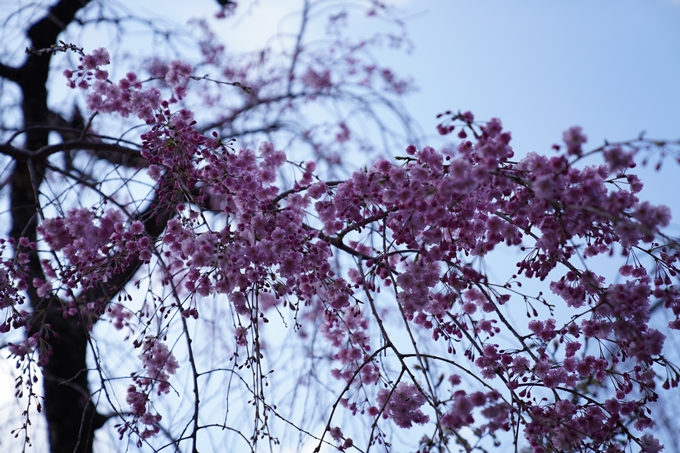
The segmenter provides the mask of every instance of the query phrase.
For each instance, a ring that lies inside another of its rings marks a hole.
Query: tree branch
[[[0,77],[5,78],[9,80],[14,82],[18,82],[20,75],[20,71],[16,68],[9,66],[0,63]]]

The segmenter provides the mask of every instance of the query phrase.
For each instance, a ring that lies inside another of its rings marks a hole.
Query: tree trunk
[[[106,418],[97,414],[90,400],[87,376],[86,355],[88,335],[87,328],[75,317],[64,318],[59,299],[41,299],[34,288],[29,288],[28,297],[33,313],[32,321],[28,331],[29,335],[39,332],[52,351],[48,361],[43,367],[44,409],[48,427],[51,453],[91,453],[95,429],[102,425]],[[48,129],[31,129],[32,126],[47,126],[51,115],[47,105],[47,83],[51,57],[50,53],[28,55],[24,64],[13,72],[4,74],[19,85],[22,93],[23,124],[26,130],[24,147],[25,151],[35,151],[48,144]],[[11,210],[12,220],[11,237],[17,240],[23,236],[35,242],[39,200],[36,198],[44,176],[44,170],[41,162],[30,159],[24,162],[16,161],[11,178]],[[34,49],[42,49],[56,43],[59,35],[73,20],[78,11],[87,4],[90,0],[61,0],[53,5],[46,16],[31,25],[26,32]],[[37,253],[31,253],[29,267],[29,283],[35,278],[45,279]]]

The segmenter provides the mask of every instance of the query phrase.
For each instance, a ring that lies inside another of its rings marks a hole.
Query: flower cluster
[[[83,57],[76,71],[65,70],[64,75],[68,81],[68,85],[73,88],[77,87],[83,90],[88,90],[87,105],[89,109],[104,113],[115,113],[126,117],[134,115],[148,123],[153,123],[155,119],[154,113],[160,106],[161,94],[159,90],[155,88],[144,89],[140,80],[134,72],[130,72],[116,84],[108,81],[108,73],[99,67],[110,64],[108,52],[102,48]],[[178,95],[183,94],[186,85],[187,71],[192,70],[179,62],[168,71],[168,82],[178,91]]]
[[[147,336],[141,345],[142,351],[140,357],[146,371],[145,375],[133,374],[134,385],[128,386],[126,401],[131,407],[134,418],[144,425],[144,429],[139,433],[141,438],[145,439],[156,435],[160,430],[161,415],[155,412],[151,407],[149,395],[155,388],[158,395],[167,394],[170,390],[169,376],[175,374],[179,366],[177,361],[167,346],[156,337]],[[128,422],[118,428],[121,436],[129,429],[137,429],[134,423]]]
[[[420,424],[426,424],[429,420],[429,416],[423,413],[420,408],[425,404],[426,400],[421,391],[415,385],[402,382],[390,390],[386,389],[381,389],[378,393],[377,402],[384,418],[393,420],[399,426],[403,428],[408,428],[412,427],[413,423]]]
[[[69,293],[72,301],[63,316],[75,315],[80,311],[86,317],[90,314],[101,315],[108,301],[85,301],[79,298],[80,307],[75,304],[74,290],[86,290],[107,282],[115,275],[126,270],[137,259],[147,263],[151,258],[151,242],[145,234],[144,224],[137,220],[130,222],[126,221],[121,211],[112,209],[100,214],[91,210],[82,208],[69,211],[65,216],[46,219],[37,229],[52,251],[59,252],[64,259],[56,270],[49,260],[43,260],[43,269],[49,280],[44,282],[36,278],[32,283],[37,289],[38,297],[49,297],[53,290],[53,282],[56,282]]]
[[[430,422],[429,410],[435,412],[443,432],[476,425],[484,433],[511,429],[511,419],[523,419],[524,435],[535,453],[558,450],[617,451],[621,436],[639,445],[645,451],[658,451],[659,444],[652,436],[635,437],[627,427],[643,430],[653,423],[646,406],[657,399],[654,380],[660,367],[670,375],[664,385],[678,386],[678,372],[662,355],[665,335],[649,326],[652,298],[659,298],[675,317],[669,327],[680,328],[680,293],[675,284],[680,249],[661,235],[671,218],[667,208],[638,200],[641,182],[627,171],[634,167],[633,154],[618,145],[603,148],[604,165],[578,167],[587,138],[578,126],[564,132],[565,151],[549,157],[533,153],[515,161],[510,136],[497,118],[478,126],[471,113],[449,114],[439,127],[443,135],[458,129],[459,144],[455,152],[408,146],[397,164],[383,159],[354,173],[344,182],[317,181],[315,161],[295,166],[297,181],[284,191],[277,182],[287,156],[269,143],[238,151],[197,131],[191,110],[170,108],[184,94],[192,67],[172,61],[162,77],[175,90],[169,99],[160,99],[160,91],[144,90],[133,74],[115,85],[101,77],[96,68],[107,60],[100,54],[84,60],[75,75],[89,91],[90,106],[104,112],[135,113],[150,125],[141,138],[149,175],[157,184],[158,210],[172,213],[157,247],[163,282],[192,299],[224,294],[237,318],[236,345],[246,347],[258,337],[247,332],[267,322],[267,313],[285,301],[294,311],[315,314],[337,367],[330,374],[346,383],[346,389],[369,389],[338,400],[354,413],[389,419],[402,429]],[[66,266],[48,275],[70,288],[90,288],[130,265],[132,259],[150,260],[150,246],[140,222],[125,223],[119,211],[97,212],[81,209],[44,222],[39,231],[51,249],[63,255]],[[427,359],[451,364],[460,344],[478,382],[496,382],[502,389],[472,392],[456,390],[445,400],[417,380],[407,361],[421,353],[406,354],[384,321],[394,314],[410,336],[414,330],[446,344],[449,355]],[[160,417],[150,409],[149,392],[166,393],[178,364],[166,346],[155,337],[145,338],[141,360],[148,373],[136,376],[126,399],[146,428],[141,437],[156,434]],[[503,245],[524,251],[516,274],[506,283],[494,283],[479,262]],[[618,272],[625,280],[610,284],[604,276],[574,264],[596,256],[621,252],[629,261]],[[379,342],[411,379],[393,381],[371,352]],[[540,318],[533,301],[553,311],[547,298],[560,299],[574,315],[559,323],[556,316]],[[309,69],[300,80],[317,94],[331,88],[330,74]],[[545,282],[553,294],[531,297],[520,292],[520,278]],[[590,393],[607,381],[612,386],[613,397],[601,402]],[[504,314],[518,306],[527,311],[528,322],[516,324]],[[334,253],[347,255],[358,263],[345,273],[333,259]],[[651,271],[640,265],[636,253],[645,253],[656,265]],[[217,227],[201,214],[211,208],[224,222]],[[175,304],[185,317],[199,317],[200,310]],[[51,292],[51,282],[33,282],[43,296]],[[378,293],[388,287],[394,296],[386,303]],[[502,332],[509,338],[507,346],[495,343]],[[111,313],[122,325],[125,315],[119,310]],[[338,140],[351,136],[345,125]],[[331,432],[331,437],[342,440],[342,432]],[[480,426],[477,413],[487,421]]]
[[[28,312],[20,307],[25,303],[25,297],[22,293],[29,289],[29,285],[27,267],[29,263],[29,255],[25,252],[36,248],[36,244],[22,238],[18,246],[13,239],[6,240],[0,238],[0,309],[6,313],[5,321],[0,325],[0,333],[6,333],[13,329],[20,329],[26,326],[28,316]],[[8,245],[14,253],[12,257],[7,257],[7,251]]]

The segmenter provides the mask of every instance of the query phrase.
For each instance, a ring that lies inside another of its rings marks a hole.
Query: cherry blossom
[[[343,385],[324,432],[343,450],[359,443],[332,423],[338,405],[373,425],[366,443],[384,442],[381,431],[387,422],[407,430],[423,424],[444,444],[470,426],[481,437],[502,431],[523,439],[535,451],[622,451],[621,445],[637,445],[642,452],[661,452],[661,443],[645,430],[653,426],[654,414],[649,405],[659,399],[657,384],[678,387],[678,368],[663,357],[666,334],[650,326],[652,304],[659,299],[672,317],[669,329],[680,329],[680,294],[677,289],[678,244],[663,233],[671,218],[669,209],[638,199],[642,184],[631,171],[636,150],[620,144],[600,148],[604,164],[581,165],[586,137],[580,127],[572,127],[562,135],[567,152],[517,157],[500,119],[476,124],[472,113],[444,113],[438,129],[443,136],[458,130],[459,143],[453,152],[409,145],[394,160],[380,159],[339,181],[322,179],[318,161],[289,162],[286,153],[267,141],[255,149],[236,147],[196,128],[196,113],[179,103],[193,86],[193,66],[178,60],[154,68],[154,77],[168,86],[159,89],[132,72],[118,82],[109,81],[100,67],[110,64],[107,51],[99,49],[82,57],[79,67],[64,72],[70,86],[85,91],[89,108],[101,114],[134,115],[148,126],[140,136],[147,177],[155,183],[154,216],[168,218],[162,233],[154,238],[137,214],[118,207],[73,209],[41,220],[37,230],[51,255],[44,264],[46,277],[29,282],[40,299],[62,294],[64,317],[79,316],[84,320],[108,317],[117,329],[135,331],[140,368],[130,375],[126,400],[131,414],[118,429],[148,440],[159,433],[163,417],[153,402],[169,394],[180,365],[165,335],[177,322],[192,352],[188,323],[204,316],[202,301],[215,297],[233,314],[234,368],[254,369],[254,388],[270,378],[261,369],[267,353],[264,336],[269,321],[289,307],[300,336],[322,336],[331,376]],[[102,299],[87,300],[88,291],[104,285],[132,266],[146,266],[172,298],[153,298],[156,333],[150,320],[138,322],[125,304]],[[16,246],[16,256],[3,255],[0,271],[0,302],[8,314],[4,330],[26,328],[26,315],[20,311],[27,259],[21,250],[37,247],[26,239]],[[501,248],[522,251],[513,276],[497,283],[480,263]],[[335,87],[330,71],[308,68],[299,80],[319,95]],[[21,360],[38,348],[44,361],[50,357],[33,334],[22,343],[11,343],[8,350]],[[615,277],[588,266],[594,256],[621,257]],[[522,281],[537,281],[550,291],[536,295],[522,291]],[[252,391],[254,408],[273,411],[260,388]],[[380,71],[391,91],[407,90],[389,71]],[[343,144],[352,134],[342,122],[336,140]],[[443,370],[437,384],[429,370],[431,361]],[[193,378],[203,376],[191,357]],[[654,263],[642,266],[639,256]],[[294,174],[292,183],[280,175]]]

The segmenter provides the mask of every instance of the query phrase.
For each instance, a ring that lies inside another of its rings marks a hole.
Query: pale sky
[[[438,144],[435,115],[446,110],[471,110],[480,121],[497,116],[513,134],[513,144],[519,156],[529,152],[550,153],[551,144],[560,142],[563,131],[574,125],[581,125],[589,139],[587,146],[598,147],[605,139],[616,141],[634,138],[644,130],[650,138],[680,140],[680,0],[581,0],[559,1],[531,0],[479,0],[474,2],[459,0],[400,0],[414,48],[410,54],[386,51],[376,54],[382,63],[388,62],[398,74],[412,76],[420,90],[405,99],[407,109],[425,132],[432,135],[432,145]],[[242,15],[236,28],[229,22],[213,23],[231,49],[250,49],[262,47],[273,30],[295,30],[295,16],[281,17],[303,4],[301,0],[261,1],[257,7]],[[680,169],[669,160],[664,174],[647,177],[647,188],[643,194],[659,203],[674,204],[674,176]],[[185,18],[196,12],[194,2],[177,1],[167,10]],[[680,203],[670,207],[680,213]]]
[[[529,152],[550,153],[550,144],[561,141],[562,132],[572,125],[581,125],[589,139],[588,146],[600,146],[604,139],[616,141],[634,138],[643,130],[652,138],[680,140],[680,2],[663,0],[546,1],[542,0],[414,1],[405,6],[424,12],[413,18],[409,29],[416,47],[412,55],[402,60],[422,89],[406,102],[410,111],[421,123],[425,131],[433,132],[436,122],[434,115],[443,110],[472,110],[478,119],[501,118],[505,127],[513,131],[513,143],[518,154]],[[653,174],[645,179],[647,189],[643,194],[657,203],[666,203],[680,216],[680,206],[675,195],[678,186],[675,177],[680,170],[670,159],[661,177]],[[674,231],[680,235],[677,219]]]

